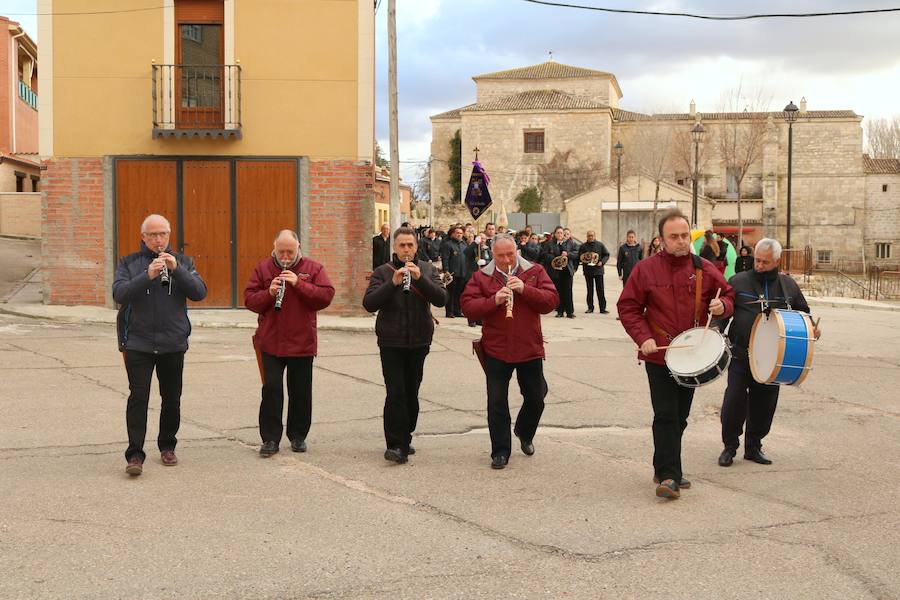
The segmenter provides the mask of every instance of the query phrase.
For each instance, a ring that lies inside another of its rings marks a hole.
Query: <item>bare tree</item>
[[[868,154],[873,158],[895,158],[900,159],[900,115],[896,115],[892,118],[867,119],[865,127],[866,144]]]
[[[743,246],[742,187],[743,182],[752,165],[761,159],[767,132],[767,102],[763,101],[761,92],[750,98],[745,97],[741,85],[724,93],[722,97],[722,112],[738,113],[726,118],[719,128],[718,142],[720,156],[726,167],[726,176],[734,179],[737,202],[738,228],[738,247]]]
[[[671,170],[674,154],[675,130],[670,124],[652,125],[639,129],[632,141],[633,151],[632,164],[638,175],[650,180],[654,185],[653,216],[652,223],[656,223],[658,219],[658,207],[661,185]],[[652,225],[648,240],[654,237]]]
[[[575,150],[570,149],[565,151],[555,151],[550,161],[537,167],[537,171],[541,188],[555,193],[561,203],[578,194],[598,187],[606,176],[601,167],[603,163],[599,160],[595,161],[577,159]]]
[[[411,197],[417,202],[429,202],[431,197],[431,165],[430,161],[421,165],[417,172],[415,181],[411,187]]]

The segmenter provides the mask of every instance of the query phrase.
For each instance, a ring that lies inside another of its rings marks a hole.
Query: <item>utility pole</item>
[[[389,124],[390,146],[390,225],[392,233],[399,227],[401,222],[400,207],[399,174],[398,121],[397,74],[397,43],[396,20],[396,0],[388,0],[388,16],[389,72]]]

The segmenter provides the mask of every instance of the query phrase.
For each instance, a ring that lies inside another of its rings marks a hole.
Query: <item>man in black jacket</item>
[[[609,251],[601,241],[597,240],[594,231],[587,231],[585,243],[579,246],[577,260],[581,264],[587,287],[587,308],[586,313],[594,313],[594,289],[596,288],[599,305],[599,313],[608,314],[603,282],[604,268],[610,256]],[[589,257],[595,260],[593,264],[589,261],[582,260],[582,257],[590,253],[597,255]]]
[[[777,240],[765,238],[756,243],[754,270],[735,274],[729,282],[736,292],[735,307],[728,335],[732,345],[732,360],[729,367],[728,382],[721,411],[722,437],[724,449],[718,460],[720,466],[731,466],[739,445],[739,438],[746,424],[744,459],[768,466],[772,461],[762,452],[762,440],[770,430],[780,390],[779,386],[758,383],[753,378],[750,366],[748,349],[752,328],[756,318],[766,307],[810,312],[809,306],[796,282],[788,275],[779,272],[782,248]],[[816,327],[813,335],[818,339],[820,332]]]
[[[463,317],[460,305],[460,297],[467,281],[469,276],[468,267],[465,255],[466,244],[462,239],[464,231],[461,226],[452,226],[450,230],[448,236],[441,245],[440,252],[442,267],[443,271],[452,275],[453,279],[447,288],[448,298],[445,307],[445,316],[448,318]]]
[[[626,237],[626,242],[620,246],[617,255],[617,269],[619,278],[622,280],[624,287],[633,268],[642,257],[642,253],[640,245],[637,241],[636,235],[633,230],[628,230]]]
[[[376,329],[386,393],[383,415],[386,446],[385,460],[404,464],[415,451],[411,444],[419,412],[418,392],[422,380],[424,361],[429,351],[434,329],[431,306],[444,306],[447,296],[436,271],[429,262],[415,260],[417,244],[414,229],[400,227],[394,234],[394,256],[392,262],[381,266],[373,272],[363,299],[363,307],[370,312],[377,312]]]
[[[390,262],[391,258],[390,235],[390,227],[386,224],[382,225],[380,233],[374,236],[372,242],[372,251],[373,255],[372,262],[372,270],[376,269],[381,265]]]
[[[565,239],[564,227],[558,226],[554,229],[553,236],[542,249],[541,261],[556,287],[559,297],[559,304],[556,311],[557,318],[566,317],[571,319],[575,317],[572,291],[574,274],[578,266],[577,254],[574,239]],[[561,269],[553,269],[552,264],[553,260],[561,256],[567,256],[567,265]]]
[[[170,224],[163,216],[153,214],[147,217],[141,227],[141,250],[122,259],[117,268],[113,285],[113,298],[120,307],[117,320],[118,343],[124,359],[129,382],[130,395],[127,402],[126,419],[129,441],[125,456],[127,463],[126,472],[133,476],[140,475],[146,456],[143,450],[147,425],[147,415],[152,374],[156,370],[161,398],[161,406],[158,443],[163,465],[172,466],[177,464],[175,449],[177,442],[176,435],[180,425],[180,405],[183,364],[191,328],[186,309],[186,300],[200,301],[206,297],[207,287],[197,272],[191,258],[173,252],[169,246]]]

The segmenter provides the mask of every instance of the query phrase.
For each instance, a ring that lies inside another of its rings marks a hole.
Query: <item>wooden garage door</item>
[[[243,304],[243,290],[256,264],[271,253],[273,239],[280,229],[297,229],[297,163],[293,161],[244,161],[236,162],[237,196],[236,204],[237,248],[237,265],[238,305]]]
[[[231,162],[218,160],[212,161],[185,160],[182,167],[183,221],[182,229],[184,253],[194,258],[198,270],[208,286],[208,296],[203,302],[191,304],[207,307],[232,307],[232,249],[231,178]]]
[[[178,228],[177,211],[177,166],[175,161],[118,160],[116,167],[117,259],[139,250],[141,241],[140,228],[143,221],[149,214],[156,213],[163,215],[171,222],[172,236],[169,241],[173,248],[178,248],[177,237]]]

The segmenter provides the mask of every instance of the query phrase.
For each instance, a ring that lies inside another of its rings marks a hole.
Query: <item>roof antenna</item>
[[[551,63],[554,59],[553,58],[553,52],[551,49],[549,52],[549,60]]]

